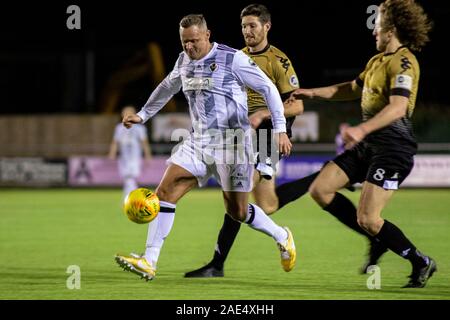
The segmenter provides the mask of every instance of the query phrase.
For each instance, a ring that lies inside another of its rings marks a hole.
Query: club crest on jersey
[[[218,69],[218,65],[215,63],[211,63],[209,66],[209,68],[211,71],[212,72],[216,71]]]
[[[257,64],[253,61],[252,57],[251,59],[250,57],[248,61],[250,65],[255,67],[256,65]]]

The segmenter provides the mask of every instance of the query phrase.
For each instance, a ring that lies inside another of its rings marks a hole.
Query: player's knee
[[[258,206],[268,215],[270,215],[277,211],[278,207],[278,203],[276,200],[275,202],[267,203],[265,202],[261,203],[257,203]]]
[[[378,234],[379,230],[381,229],[382,223],[382,219],[380,218],[373,218],[368,215],[358,215],[358,217],[357,221],[359,226],[365,231],[371,235],[375,235]]]
[[[240,222],[244,222],[245,221],[247,216],[248,206],[246,205],[242,205],[238,203],[232,203],[226,205],[226,209],[228,214],[235,220]]]
[[[313,200],[323,207],[326,205],[326,192],[322,185],[319,183],[313,182],[309,188],[309,193]]]
[[[245,211],[237,210],[233,210],[235,211],[228,211],[229,215],[235,220],[239,222],[245,222],[247,215],[247,211],[243,212]]]
[[[158,186],[155,191],[155,192],[158,197],[160,201],[163,201],[171,203],[176,203],[176,200],[178,200],[174,198],[173,193],[169,192],[170,191],[166,188],[162,186]]]

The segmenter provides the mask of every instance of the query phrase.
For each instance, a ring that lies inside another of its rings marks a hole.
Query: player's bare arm
[[[390,97],[390,103],[385,107],[376,115],[372,118],[365,122],[364,122],[357,126],[347,128],[343,133],[343,138],[346,143],[346,147],[350,148],[362,140],[370,133],[385,127],[396,121],[400,119],[406,115],[407,111],[408,98],[401,96],[394,95]]]
[[[144,153],[144,156],[146,160],[150,160],[152,158],[151,149],[148,139],[143,139],[141,142]]]
[[[309,89],[300,88],[295,90],[290,96],[296,99],[316,99],[321,100],[342,101],[355,100],[360,98],[362,93],[362,89],[357,85],[355,80],[325,87]]]
[[[293,116],[301,115],[303,113],[304,109],[303,101],[301,100],[290,97],[290,98],[283,102],[284,110],[284,115],[286,119]],[[261,123],[265,120],[270,119],[271,115],[268,109],[264,108],[253,113],[249,116],[249,120],[251,125],[254,129],[258,128]]]
[[[117,156],[118,146],[116,141],[114,140],[113,140],[110,145],[110,148],[108,156],[110,160],[115,160]]]

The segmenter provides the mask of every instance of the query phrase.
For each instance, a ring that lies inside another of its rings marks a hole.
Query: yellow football
[[[155,193],[151,190],[144,188],[138,188],[129,193],[124,202],[124,212],[129,219],[134,222],[139,224],[143,224],[148,223],[154,219],[155,219],[159,212],[160,208],[159,199]]]

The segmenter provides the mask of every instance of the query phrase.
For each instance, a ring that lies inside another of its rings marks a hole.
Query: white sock
[[[286,240],[288,236],[287,231],[283,228],[279,226],[268,216],[265,213],[261,208],[254,204],[249,204],[248,206],[247,217],[245,221],[250,227],[254,229],[262,232],[274,238],[277,242],[282,243]]]
[[[124,199],[127,197],[130,192],[138,188],[138,186],[135,178],[133,177],[126,177],[124,178],[123,189]]]
[[[176,205],[168,202],[160,201],[160,211],[157,216],[149,225],[148,230],[148,234],[146,244],[146,248],[144,256],[146,260],[152,263],[155,268],[159,257],[160,251],[165,239],[169,234],[174,222]]]

